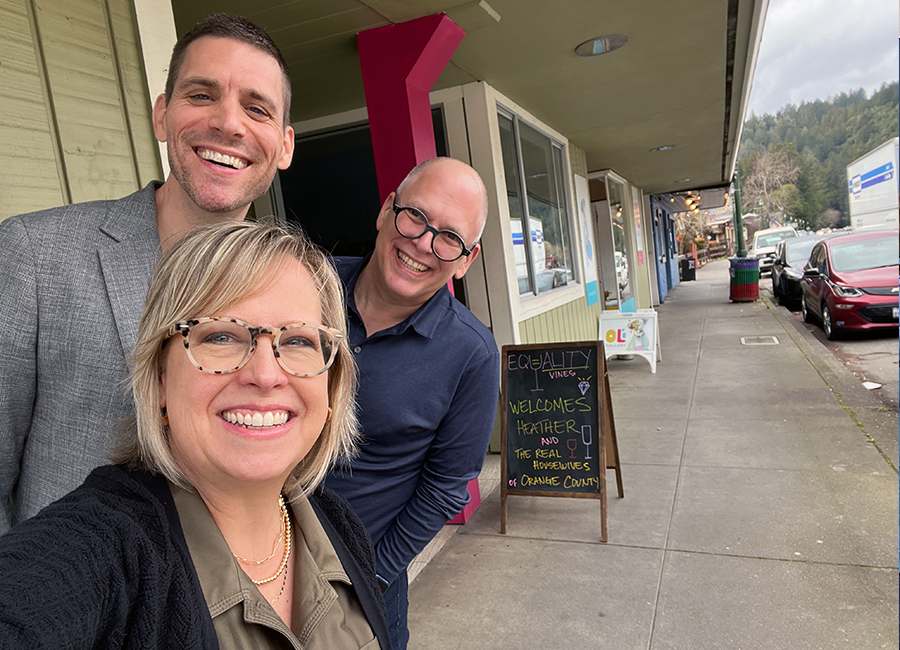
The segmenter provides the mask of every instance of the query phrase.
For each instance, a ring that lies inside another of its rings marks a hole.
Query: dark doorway
[[[287,220],[303,227],[312,240],[335,256],[363,256],[373,249],[376,235],[375,222],[382,203],[379,199],[373,152],[368,123],[313,135],[297,137],[292,164],[288,170],[280,172],[280,181]],[[446,134],[442,107],[432,108],[432,115],[437,156],[447,155]]]

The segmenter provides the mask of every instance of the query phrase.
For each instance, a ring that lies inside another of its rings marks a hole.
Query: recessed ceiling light
[[[663,145],[661,146],[655,147],[650,149],[651,152],[658,152],[665,151],[671,149],[675,147],[675,145]]]
[[[592,56],[596,56],[608,53],[620,48],[626,44],[628,40],[626,36],[619,34],[612,34],[591,39],[580,44],[575,49],[575,53],[580,56],[588,57]]]

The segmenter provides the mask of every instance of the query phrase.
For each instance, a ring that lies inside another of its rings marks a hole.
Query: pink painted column
[[[357,37],[381,202],[392,192],[415,165],[436,155],[429,92],[465,35],[465,31],[444,14],[434,14],[404,23],[389,25],[359,33]]]
[[[434,14],[404,23],[389,25],[359,33],[357,37],[380,199],[382,203],[417,164],[435,156],[436,152],[429,92],[465,35],[465,31],[444,14]],[[470,501],[466,508],[448,523],[464,524],[481,503],[478,479],[473,479],[468,485]]]

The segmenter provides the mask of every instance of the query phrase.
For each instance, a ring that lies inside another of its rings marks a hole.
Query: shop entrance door
[[[367,123],[338,128],[322,133],[297,136],[292,166],[279,173],[286,222],[302,226],[312,241],[336,256],[362,256],[373,250],[376,236],[375,222],[381,207],[369,127]],[[432,111],[437,156],[447,155],[446,132],[442,107],[437,106]]]

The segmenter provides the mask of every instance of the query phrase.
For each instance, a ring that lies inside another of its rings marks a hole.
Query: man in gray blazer
[[[166,143],[171,172],[164,184],[156,182],[123,199],[71,205],[7,219],[0,224],[0,534],[80,484],[93,468],[106,462],[116,425],[134,411],[126,379],[152,266],[160,253],[192,227],[224,220],[243,220],[251,202],[267,191],[277,170],[289,167],[295,137],[289,124],[290,84],[286,66],[277,47],[263,30],[242,18],[218,13],[195,26],[174,48],[165,91],[153,105],[153,126],[157,139]]]

